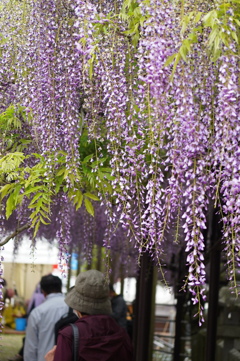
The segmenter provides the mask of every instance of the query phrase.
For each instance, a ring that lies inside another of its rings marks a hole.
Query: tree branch
[[[16,229],[13,233],[8,236],[1,242],[0,243],[0,247],[4,246],[7,243],[13,238],[19,234],[20,233],[29,228],[30,228],[31,224],[28,223],[26,224],[21,227]]]

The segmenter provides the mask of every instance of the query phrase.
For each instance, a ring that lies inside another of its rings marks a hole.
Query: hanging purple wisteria
[[[178,51],[181,40],[181,17],[178,4],[164,1],[157,1],[135,4],[135,10],[141,8],[141,13],[146,15],[136,47],[129,41],[126,23],[120,19],[112,25],[108,15],[101,12],[97,5],[79,1],[76,11],[78,18],[76,25],[79,30],[78,50],[82,57],[84,70],[89,73],[86,89],[91,88],[93,104],[98,104],[98,111],[95,106],[88,110],[90,124],[97,128],[100,120],[93,116],[97,112],[104,112],[107,127],[108,151],[111,155],[112,174],[115,179],[113,183],[113,194],[119,215],[119,221],[127,231],[128,238],[140,252],[149,251],[160,267],[165,260],[164,253],[172,229],[176,226],[176,235],[171,241],[179,241],[180,227],[185,231],[182,241],[186,241],[188,276],[186,281],[193,296],[193,303],[199,303],[200,324],[202,320],[201,298],[204,298],[204,287],[206,276],[204,260],[205,244],[203,233],[207,226],[207,213],[209,209],[209,200],[213,199],[224,212],[224,235],[230,264],[235,260],[230,272],[233,281],[233,270],[238,264],[238,237],[235,233],[239,222],[236,200],[239,177],[239,169],[236,157],[239,151],[239,111],[238,58],[233,46],[230,52],[224,44],[225,57],[213,62],[205,45],[210,31],[203,29],[197,34],[198,40],[193,42],[189,56],[178,63],[173,74],[171,66],[166,66],[167,59]],[[233,127],[235,133],[226,138],[219,134],[219,130],[225,123],[229,133],[229,119],[236,120]],[[212,10],[208,3],[201,2],[194,10],[194,4],[188,4],[188,10],[207,12]],[[235,167],[228,170],[219,157],[219,149]],[[110,224],[114,224],[114,216],[109,206]],[[86,29],[86,22],[91,30],[83,35],[80,29]],[[223,97],[222,81],[229,89]],[[225,80],[222,69],[228,67]],[[233,251],[229,251],[233,241],[236,247]],[[231,151],[231,157],[226,149],[229,144]],[[230,202],[229,197],[234,191],[234,196]],[[234,225],[234,232],[229,232]]]
[[[224,7],[220,4],[195,1],[182,2],[161,0],[133,1],[27,0],[19,8],[19,24],[26,24],[21,33],[15,29],[10,36],[2,26],[6,24],[6,18],[1,23],[2,35],[12,40],[1,44],[0,87],[7,87],[8,91],[0,98],[2,111],[12,104],[24,108],[24,125],[16,131],[17,137],[28,138],[28,146],[21,150],[25,157],[22,162],[29,170],[19,182],[21,161],[10,169],[12,180],[19,184],[19,193],[26,203],[26,216],[35,228],[35,235],[53,221],[61,252],[65,253],[73,240],[71,229],[75,212],[73,205],[78,209],[84,204],[88,214],[94,215],[94,202],[99,202],[106,217],[100,239],[96,242],[96,232],[92,230],[93,224],[89,221],[79,225],[82,230],[81,245],[87,255],[93,242],[119,252],[122,244],[123,262],[129,255],[149,252],[162,274],[178,244],[184,245],[186,253],[186,284],[192,295],[193,302],[199,304],[200,324],[203,320],[201,302],[204,297],[204,285],[206,281],[204,232],[208,225],[207,216],[211,203],[219,210],[223,225],[223,239],[229,272],[229,277],[238,294],[235,271],[239,264],[240,185],[239,152],[240,123],[239,114],[239,49],[237,38],[239,24],[234,20],[238,5]],[[52,220],[55,204],[59,205],[58,223]],[[15,35],[21,40],[12,52],[10,48]],[[1,146],[3,157],[9,153],[4,142]],[[1,183],[7,172],[1,164]],[[5,186],[3,202],[9,194]],[[40,194],[40,190],[45,192],[45,199]],[[16,200],[16,206],[24,204]],[[6,208],[11,212],[9,201]],[[13,81],[13,66],[16,62]]]

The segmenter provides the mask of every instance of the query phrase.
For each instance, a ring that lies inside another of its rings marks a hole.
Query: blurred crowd
[[[81,335],[81,341],[76,349],[77,360],[118,361],[132,361],[133,352],[132,337],[131,312],[128,308],[122,295],[116,293],[112,284],[108,284],[104,274],[96,270],[90,270],[79,274],[74,285],[65,296],[62,292],[62,282],[60,278],[51,274],[42,277],[35,289],[30,300],[26,301],[18,295],[16,287],[9,289],[5,280],[1,279],[1,283],[4,305],[2,314],[4,326],[18,330],[19,321],[25,321],[26,331],[22,346],[17,354],[7,360],[12,361],[72,361],[73,344],[76,346],[75,334],[73,339],[71,324],[74,323],[75,331]]]
[[[41,291],[39,283],[36,287],[32,295],[31,299],[27,300],[19,296],[16,287],[12,288],[9,288],[5,279],[1,279],[3,299],[2,321],[3,325],[11,328],[16,330],[16,319],[21,318],[27,318],[33,308],[39,305],[43,302],[45,298]]]

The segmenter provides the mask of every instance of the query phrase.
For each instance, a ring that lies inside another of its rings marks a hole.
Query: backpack
[[[73,323],[77,321],[78,317],[73,313],[73,309],[69,307],[69,309],[68,313],[64,314],[55,324],[54,330],[55,334],[55,344],[57,344],[57,338],[59,330],[60,330],[71,323]]]

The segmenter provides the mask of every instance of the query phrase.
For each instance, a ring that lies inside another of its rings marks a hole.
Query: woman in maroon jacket
[[[69,307],[73,308],[79,318],[75,324],[78,328],[79,334],[79,344],[78,361],[133,361],[133,354],[131,341],[125,330],[118,325],[111,315],[112,311],[109,296],[109,287],[103,274],[96,270],[91,270],[83,273],[79,274],[76,280],[75,286],[66,296],[65,301]],[[73,335],[71,326],[68,326],[59,332],[56,346],[48,352],[44,359],[47,361],[73,361],[73,356],[72,351]]]

